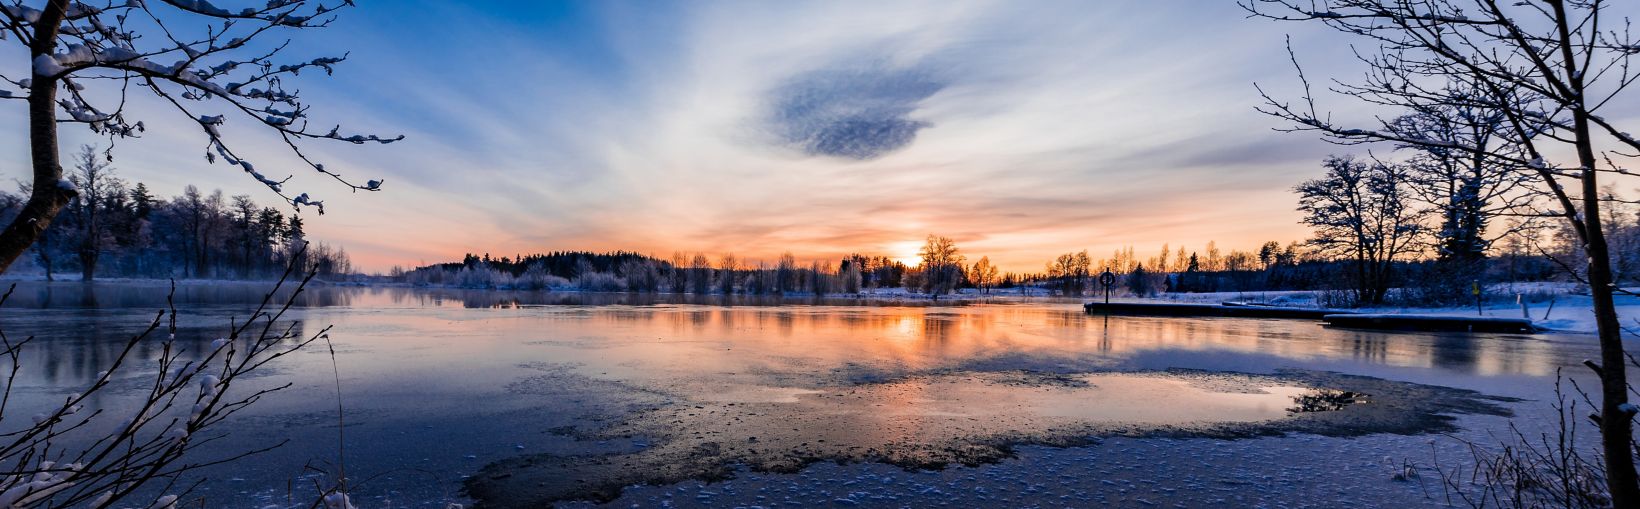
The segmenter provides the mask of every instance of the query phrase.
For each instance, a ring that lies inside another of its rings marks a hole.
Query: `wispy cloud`
[[[327,217],[310,223],[315,234],[344,242],[367,268],[455,258],[467,250],[510,254],[547,249],[699,250],[768,259],[786,250],[820,257],[859,251],[897,255],[929,232],[953,235],[974,255],[988,254],[1011,269],[1033,270],[1057,252],[1185,242],[1243,245],[1302,236],[1287,188],[1314,173],[1314,160],[1330,148],[1303,137],[1269,131],[1275,122],[1256,113],[1252,81],[1290,83],[1280,27],[1244,20],[1229,2],[600,2],[482,7],[409,0],[364,4],[309,46],[350,48],[353,59],[332,80],[309,85],[309,99],[342,122],[408,134],[406,141],[383,148],[319,147],[312,151],[358,173],[387,178],[386,192],[334,197]],[[175,154],[192,142],[157,139],[124,144],[121,162],[128,175],[257,192],[233,173]],[[9,154],[22,154],[17,139],[0,142]],[[19,111],[6,110],[0,120],[17,126]],[[1297,33],[1300,46],[1319,40],[1315,33]],[[260,152],[278,161],[276,145]],[[324,182],[305,181],[324,195]]]

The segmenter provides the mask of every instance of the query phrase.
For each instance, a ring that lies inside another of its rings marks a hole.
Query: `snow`
[[[48,77],[60,75],[66,71],[66,68],[59,63],[53,56],[43,54],[36,57],[33,61],[33,70],[35,75]]]
[[[220,379],[215,375],[207,374],[200,377],[199,383],[202,396],[206,398],[214,397],[218,393]]]
[[[73,473],[82,467],[78,464],[67,464],[58,469],[53,461],[40,461],[32,475],[14,475],[4,479],[4,484],[0,484],[5,490],[0,493],[0,508],[17,508],[30,506],[48,498],[55,493],[73,486],[69,479]]]
[[[1353,311],[1378,314],[1411,314],[1433,316],[1513,318],[1530,318],[1539,329],[1565,333],[1591,334],[1597,331],[1591,296],[1581,292],[1579,285],[1567,283],[1537,282],[1496,284],[1487,288],[1487,295],[1520,296],[1525,304],[1525,310],[1511,298],[1484,304],[1479,314],[1473,305],[1441,308],[1401,307],[1390,306],[1361,308]],[[1151,300],[1175,302],[1214,303],[1229,301],[1257,302],[1294,307],[1319,307],[1319,294],[1308,291],[1283,291],[1279,292],[1233,292],[1166,294]],[[1640,298],[1619,294],[1614,299],[1621,324],[1631,324],[1640,317]]]
[[[167,0],[167,2],[181,8],[215,16],[232,16],[232,12],[214,5],[207,0]]]
[[[349,497],[346,493],[337,492],[326,495],[323,500],[326,509],[356,509]]]
[[[174,509],[178,500],[177,495],[165,495],[156,500],[150,507],[150,509]]]
[[[224,117],[220,115],[209,116],[203,115],[198,118],[198,121],[204,128],[212,138],[221,138],[219,128],[225,121]]]

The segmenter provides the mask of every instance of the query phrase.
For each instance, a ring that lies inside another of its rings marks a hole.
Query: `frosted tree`
[[[1378,50],[1359,54],[1366,71],[1358,81],[1335,80],[1330,88],[1345,98],[1381,107],[1418,111],[1430,108],[1468,106],[1498,111],[1518,148],[1477,145],[1398,132],[1385,117],[1344,122],[1322,112],[1301,68],[1298,76],[1306,91],[1297,102],[1266,95],[1266,112],[1290,121],[1293,131],[1315,132],[1337,143],[1388,142],[1405,146],[1450,149],[1490,159],[1535,179],[1533,189],[1547,206],[1522,213],[1554,218],[1568,224],[1587,255],[1586,280],[1590,288],[1601,351],[1599,363],[1589,362],[1601,380],[1599,421],[1607,485],[1614,507],[1640,507],[1640,487],[1634,463],[1633,420],[1638,408],[1630,403],[1621,326],[1612,300],[1615,291],[1610,249],[1602,218],[1601,180],[1637,174],[1626,166],[1640,157],[1640,141],[1601,111],[1614,106],[1636,102],[1630,87],[1640,78],[1630,63],[1640,52],[1640,43],[1629,33],[1629,19],[1606,12],[1615,6],[1633,8],[1633,1],[1581,0],[1242,0],[1241,5],[1255,16],[1276,20],[1320,24],[1369,44]]]
[[[284,34],[329,26],[339,10],[353,5],[347,0],[327,5],[306,0],[270,0],[248,8],[222,8],[207,0],[47,0],[36,6],[20,0],[4,0],[0,5],[0,42],[27,53],[28,68],[0,69],[0,99],[26,101],[33,182],[26,204],[0,235],[0,273],[10,266],[46,229],[78,191],[63,175],[58,144],[58,124],[79,124],[113,140],[141,136],[147,125],[127,112],[128,104],[142,97],[156,102],[201,131],[206,159],[233,165],[295,207],[311,207],[323,213],[323,201],[288,187],[289,179],[258,167],[230,147],[221,130],[232,116],[274,132],[305,167],[355,190],[375,191],[382,187],[379,179],[357,184],[303,152],[303,141],[331,140],[357,144],[394,142],[402,137],[344,133],[342,128],[310,125],[309,106],[290,85],[300,73],[330,72],[347,54],[294,59],[283,58],[289,41],[272,41]]]
[[[79,239],[78,253],[84,282],[93,280],[100,256],[104,250],[106,233],[103,228],[109,199],[124,195],[124,185],[113,175],[114,169],[104,156],[93,146],[84,144],[76,155],[74,169],[68,180],[79,192],[70,204],[79,217],[78,234]]]

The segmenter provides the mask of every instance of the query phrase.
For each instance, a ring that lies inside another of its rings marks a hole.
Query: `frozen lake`
[[[292,317],[310,331],[332,324],[346,413],[346,468],[357,486],[355,499],[370,507],[441,507],[450,500],[468,503],[463,486],[498,507],[525,507],[560,499],[609,500],[625,505],[712,506],[852,503],[890,507],[981,501],[1007,505],[1082,506],[1097,502],[1188,506],[1224,502],[1301,505],[1441,503],[1438,485],[1391,481],[1387,462],[1429,461],[1434,430],[1479,437],[1506,424],[1508,413],[1536,416],[1545,411],[1556,370],[1595,356],[1592,338],[1569,335],[1396,334],[1330,329],[1305,321],[1088,316],[1075,301],[1000,302],[949,306],[905,306],[837,299],[745,300],[345,287],[312,288]],[[89,384],[125,338],[141,330],[164,303],[163,284],[22,284],[0,315],[8,336],[38,335],[16,386],[24,405],[73,392]],[[295,383],[241,416],[222,452],[291,440],[272,452],[222,468],[199,491],[214,507],[283,502],[311,465],[329,469],[338,461],[336,404],[330,355],[321,345],[273,364],[259,383]],[[259,299],[265,284],[187,283],[179,289],[179,344],[201,351]],[[1292,412],[1296,400],[1319,389],[1351,390],[1365,395],[1359,403],[1334,412]],[[117,391],[94,403],[118,411]]]

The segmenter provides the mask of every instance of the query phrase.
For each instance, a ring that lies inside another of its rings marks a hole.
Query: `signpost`
[[[1483,316],[1482,307],[1482,290],[1477,279],[1474,283],[1473,281],[1472,292],[1475,298],[1477,311],[1477,316]]]
[[[1111,288],[1114,284],[1116,280],[1116,276],[1108,270],[1105,270],[1099,277],[1099,281],[1104,288],[1105,299],[1105,303],[1109,304]]]

